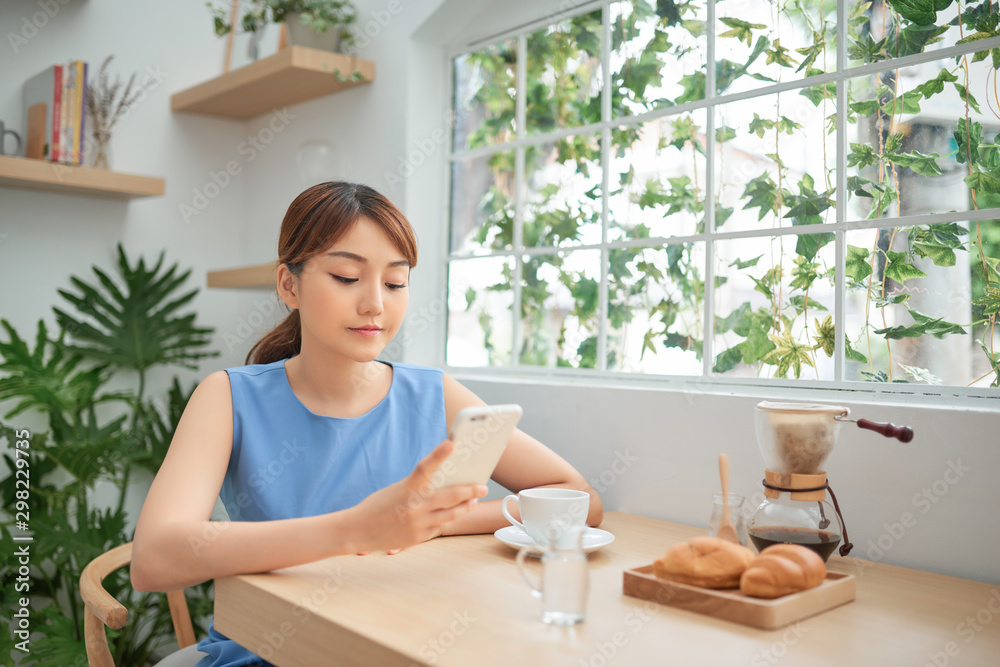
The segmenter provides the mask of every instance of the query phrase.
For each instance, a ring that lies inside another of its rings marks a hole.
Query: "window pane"
[[[716,93],[738,92],[836,70],[835,28],[837,7],[836,0],[821,0],[810,2],[781,3],[740,0],[725,0],[716,3],[716,60]]]
[[[997,118],[991,114],[989,104],[995,92],[991,59],[969,64],[967,81],[965,68],[948,59],[852,79],[849,86],[848,140],[850,147],[847,160],[851,219],[869,219],[966,210],[972,207],[971,184],[980,196],[984,191],[1000,189],[1000,157],[996,149]],[[966,96],[969,101],[968,117],[966,113]]]
[[[705,112],[699,112],[666,117],[635,126],[619,128],[612,133],[613,145],[610,169],[609,220],[608,241],[640,238],[690,235],[704,231],[703,221],[705,204]]]
[[[596,368],[598,287],[600,278],[600,251],[588,250],[561,254],[524,256],[521,303],[522,337],[519,351],[521,364],[531,366],[589,368]]]
[[[834,222],[836,204],[835,191],[836,144],[834,135],[827,132],[835,107],[835,89],[830,84],[755,98],[717,107],[716,124],[717,155],[715,167],[717,185],[715,223],[716,230],[730,231]]]
[[[453,143],[453,150],[458,151],[507,142],[514,139],[515,98],[516,78],[516,41],[508,40],[499,44],[490,46],[476,52],[457,57],[453,60],[454,83],[454,94],[453,105],[455,116]]]
[[[715,243],[716,264],[714,372],[733,376],[832,379],[834,372],[833,326],[835,262],[835,252],[832,233],[722,240]]]
[[[707,44],[705,25],[707,3],[703,0],[684,2],[656,2],[652,0],[634,0],[610,4],[612,43],[611,63],[612,93],[612,115],[619,117],[639,114],[659,108],[704,99]]]
[[[603,71],[600,64],[601,44],[601,11],[598,10],[528,35],[527,40],[527,55],[526,128],[529,135],[549,132],[560,128],[573,127],[599,122],[601,118],[601,91],[603,87]]]
[[[511,358],[513,293],[512,288],[513,258],[490,257],[486,258],[452,261],[449,265],[448,290],[448,326],[446,356],[447,364],[454,366],[508,366]]]
[[[511,248],[514,211],[514,152],[506,151],[479,158],[452,162],[451,211],[451,237],[450,250],[454,253],[482,253]]]
[[[664,247],[609,249],[608,370],[649,374],[702,375],[702,363],[704,276],[704,243],[671,245]]]
[[[581,243],[590,244],[601,242],[601,143],[599,134],[570,137],[539,146],[526,147],[527,190],[524,211],[523,236],[525,247],[555,247]]]
[[[999,383],[1000,375],[992,368],[1000,358],[1000,333],[995,326],[1000,304],[1000,221],[994,220],[975,223],[952,223],[851,231],[847,236],[846,271],[848,284],[846,332],[849,342],[846,380],[958,385]]]
[[[981,3],[979,8],[964,6],[963,13],[964,27],[958,27],[958,2],[951,2],[945,10],[935,11],[929,9],[930,2],[896,3],[898,9],[904,9],[904,15],[896,14],[891,4],[877,0],[852,0],[849,7],[848,52],[849,66],[856,66],[953,46],[964,36],[969,36],[977,32],[976,24],[983,14],[989,11],[988,3]]]

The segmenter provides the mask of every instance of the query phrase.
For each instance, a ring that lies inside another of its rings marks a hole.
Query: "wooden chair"
[[[109,648],[105,626],[115,629],[124,627],[128,619],[128,610],[104,589],[102,580],[112,572],[131,563],[132,543],[130,542],[105,552],[88,563],[81,574],[79,589],[85,605],[85,640],[89,667],[115,667]],[[166,593],[178,645],[182,649],[195,644],[195,635],[183,589]]]

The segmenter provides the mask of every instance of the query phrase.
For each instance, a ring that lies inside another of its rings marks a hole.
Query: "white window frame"
[[[847,81],[853,78],[949,58],[961,54],[1000,47],[1000,37],[847,68],[847,40],[837,40],[836,71],[722,95],[715,94],[715,34],[715,0],[707,0],[707,39],[705,97],[701,100],[626,117],[611,117],[611,71],[603,66],[602,120],[596,123],[525,136],[526,96],[518,94],[515,107],[516,139],[509,143],[455,152],[450,132],[443,161],[444,179],[443,222],[449,230],[453,162],[515,149],[515,214],[512,250],[470,254],[451,253],[449,232],[445,231],[442,251],[443,277],[448,275],[449,265],[456,260],[496,257],[514,258],[511,365],[483,367],[452,366],[447,364],[447,324],[441,329],[440,354],[447,372],[471,378],[554,380],[566,383],[626,387],[642,387],[729,394],[803,396],[883,399],[940,403],[941,399],[958,405],[997,407],[1000,388],[864,382],[844,379],[845,300],[844,296],[845,272],[846,236],[848,231],[956,222],[972,222],[1000,218],[1000,208],[866,220],[847,219],[848,138],[846,114],[837,113],[836,199],[835,222],[808,226],[719,232],[714,229],[715,197],[705,196],[705,233],[683,236],[642,238],[608,243],[608,160],[611,149],[611,129],[704,109],[706,113],[706,157],[715,155],[715,108],[722,105],[828,83],[837,83],[837,110],[847,107]],[[715,269],[713,240],[756,238],[833,232],[836,262],[834,318],[836,342],[834,380],[728,377],[712,375],[713,359]],[[690,243],[705,243],[705,325],[701,376],[628,373],[604,370],[606,350],[608,251],[615,248]],[[597,369],[571,369],[520,365],[515,351],[521,334],[520,302],[522,257],[588,250],[601,250]],[[602,133],[602,244],[528,248],[522,246],[525,169],[523,147],[596,132]],[[598,9],[602,11],[602,63],[610,62],[610,7],[616,0],[593,0],[554,12],[513,29],[464,43],[450,45],[445,50],[445,109],[453,109],[455,58],[511,38],[517,38],[517,90],[526,88],[526,38],[534,31]],[[710,161],[706,166],[705,193],[715,192],[715,174]],[[848,2],[837,2],[837,27],[847,24]],[[445,278],[443,292],[447,294],[448,282]]]

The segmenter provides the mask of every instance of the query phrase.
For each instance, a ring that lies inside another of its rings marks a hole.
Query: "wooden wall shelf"
[[[271,111],[374,81],[374,63],[341,54],[298,46],[289,46],[272,55],[175,94],[171,98],[172,111],[204,114],[237,119],[248,119]],[[361,80],[340,81],[337,70],[346,78],[356,71],[361,74]]]
[[[115,172],[104,169],[61,164],[43,160],[6,156],[0,156],[0,186],[12,187],[125,200],[141,197],[162,196],[165,191],[165,181],[161,178]]]
[[[225,288],[266,288],[275,289],[277,262],[271,262],[264,264],[226,270],[212,271],[207,274],[207,286]]]

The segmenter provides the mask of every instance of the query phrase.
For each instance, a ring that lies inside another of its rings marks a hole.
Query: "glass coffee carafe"
[[[827,500],[828,487],[824,464],[836,444],[841,418],[850,413],[846,407],[763,401],[755,407],[755,425],[758,444],[765,462],[764,501],[756,508],[747,525],[748,536],[758,551],[777,543],[799,544],[812,549],[826,561],[843,538],[844,528],[837,508]],[[851,547],[846,543],[840,554],[845,556]]]

